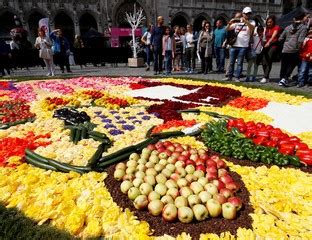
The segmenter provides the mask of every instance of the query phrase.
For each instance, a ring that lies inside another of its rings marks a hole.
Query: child
[[[262,55],[261,53],[263,48],[262,41],[263,37],[264,29],[262,26],[258,26],[255,31],[253,35],[252,43],[249,52],[248,57],[247,76],[245,81],[248,82],[254,82],[256,79],[257,74],[259,65],[262,60]],[[252,68],[253,66],[253,71],[251,75]]]
[[[170,29],[171,28],[167,27],[165,29],[165,34],[163,37],[162,42],[163,50],[162,54],[164,57],[165,65],[166,75],[170,75],[172,70],[172,59],[174,58],[174,54],[176,50],[175,47],[175,41],[174,37],[170,35]]]
[[[312,83],[312,28],[308,33],[306,38],[304,40],[302,47],[300,51],[300,56],[301,62],[298,79],[298,83],[297,87],[300,88],[304,86],[306,82]]]

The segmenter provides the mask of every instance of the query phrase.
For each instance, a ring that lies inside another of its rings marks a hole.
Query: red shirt
[[[311,62],[312,60],[312,38],[307,38],[309,37],[305,38],[303,45],[300,51],[300,55],[301,59],[306,61]]]
[[[278,25],[273,26],[275,27],[269,28],[267,27],[265,30],[265,39],[267,43],[271,38],[273,34],[277,29],[278,33],[275,38],[271,41],[271,44],[276,43],[278,40],[281,29]]]

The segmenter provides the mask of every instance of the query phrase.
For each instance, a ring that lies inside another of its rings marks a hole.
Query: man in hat
[[[255,22],[251,20],[252,9],[249,7],[245,7],[242,12],[242,18],[234,18],[230,20],[226,28],[227,31],[231,31],[234,30],[236,39],[231,48],[230,49],[230,62],[228,72],[228,76],[223,80],[230,81],[234,76],[234,81],[239,82],[240,78],[243,68],[243,61],[249,46],[250,39],[252,35],[255,28]],[[234,72],[234,66],[237,59],[237,66]]]

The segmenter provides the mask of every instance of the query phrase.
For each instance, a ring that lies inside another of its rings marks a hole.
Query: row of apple
[[[115,166],[114,177],[117,181],[122,181],[120,187],[122,193],[126,194],[133,202],[135,208],[141,210],[148,209],[149,213],[155,216],[162,215],[163,219],[169,222],[179,220],[180,222],[187,223],[191,222],[194,218],[198,221],[202,221],[209,217],[218,217],[221,215],[227,219],[235,219],[237,212],[242,208],[242,202],[240,198],[234,196],[234,193],[239,190],[239,186],[230,175],[225,162],[216,156],[209,156],[208,152],[204,149],[194,149],[187,145],[166,141],[150,145],[142,150],[141,154],[134,153],[130,155],[129,160],[125,163],[120,163]]]

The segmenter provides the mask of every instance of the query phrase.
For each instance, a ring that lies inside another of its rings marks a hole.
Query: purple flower
[[[134,116],[130,116],[132,117],[127,117],[127,119],[131,120],[132,119],[136,119],[136,117]]]
[[[151,117],[146,115],[145,115],[141,118],[144,120],[150,120]]]
[[[135,120],[131,122],[134,124],[137,123],[141,124],[143,122],[139,120]]]
[[[116,128],[116,126],[112,124],[107,124],[103,127],[108,128]]]
[[[129,112],[128,111],[124,111],[121,113],[125,114],[129,114]]]
[[[138,113],[136,114],[138,115],[144,115],[144,112],[140,112]]]
[[[119,121],[116,123],[120,124],[123,124],[128,123],[124,120]]]
[[[112,110],[108,112],[112,113],[110,114],[117,114],[119,112],[117,111]]]
[[[101,111],[95,111],[94,113],[98,115],[101,114]]]
[[[121,117],[119,116],[115,116],[115,119],[119,120]]]
[[[122,131],[117,129],[113,129],[109,131],[110,134],[116,136],[114,135],[119,135],[125,133]]]
[[[102,119],[101,121],[104,123],[111,123],[113,121],[110,119]]]
[[[103,118],[107,118],[107,116],[105,115],[101,115],[98,117]]]
[[[122,127],[124,130],[128,130],[131,131],[135,129],[136,128],[132,125],[122,125]]]

